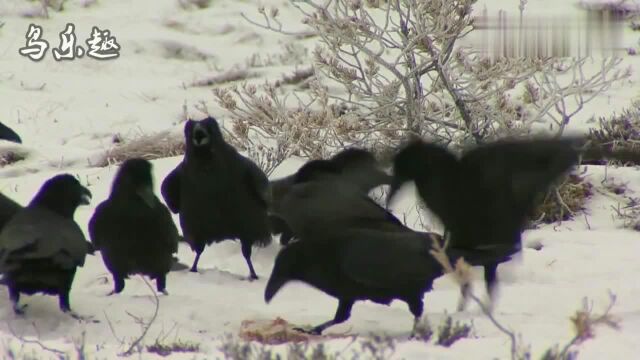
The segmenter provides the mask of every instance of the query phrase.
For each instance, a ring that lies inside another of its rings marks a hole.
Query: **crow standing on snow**
[[[317,181],[323,178],[331,180],[338,178],[355,186],[355,190],[359,191],[364,194],[368,194],[375,187],[386,184],[391,184],[392,177],[383,171],[373,155],[364,149],[354,148],[347,148],[328,159],[312,160],[300,168],[309,173],[309,168],[313,169],[313,176]],[[298,172],[293,174],[270,182],[272,194],[272,211],[277,212],[282,199],[295,183]],[[271,234],[281,234],[280,241],[282,245],[288,244],[294,235],[284,220],[274,214],[270,214]]]
[[[152,164],[148,160],[135,158],[123,162],[114,179],[109,198],[98,205],[89,223],[89,234],[94,247],[100,252],[106,267],[112,274],[114,281],[114,289],[109,295],[122,292],[125,286],[125,280],[129,275],[143,274],[155,280],[158,291],[166,294],[166,275],[171,269],[174,262],[173,254],[177,252],[179,235],[170,213],[166,206],[154,195],[153,188]]]
[[[0,270],[4,275],[4,280],[9,288],[9,294],[14,310],[18,314],[23,313],[23,308],[18,305],[20,293],[31,295],[40,292],[51,295],[58,295],[60,309],[64,312],[71,312],[69,294],[77,267],[83,266],[86,254],[90,252],[90,245],[86,240],[81,229],[73,219],[75,211],[79,205],[88,205],[91,198],[91,192],[81,185],[76,178],[68,174],[62,174],[47,180],[26,208],[19,211],[5,226],[0,235]]]
[[[7,126],[0,122],[0,140],[5,140],[17,143],[22,143],[22,141],[20,137],[17,133]]]
[[[536,200],[549,189],[554,182],[578,163],[581,153],[577,146],[581,139],[577,138],[504,140],[480,146],[465,152],[459,159],[443,147],[420,140],[411,141],[397,152],[394,159],[394,181],[386,202],[390,203],[397,190],[407,181],[415,181],[419,195],[434,214],[439,217],[449,236],[449,249],[465,252],[465,260],[471,264],[484,266],[484,276],[490,299],[495,300],[497,266],[521,250],[521,233],[529,217],[535,209]],[[623,160],[638,158],[636,154],[629,152],[612,152],[592,147],[582,155],[588,157],[611,157]],[[469,289],[464,287],[460,311],[464,308]]]
[[[442,266],[431,256],[432,238],[437,234],[419,233],[406,227],[394,216],[376,203],[353,184],[337,176],[330,178],[326,175],[332,172],[339,176],[339,169],[327,162],[311,162],[306,164],[296,173],[294,184],[283,198],[278,215],[284,218],[299,239],[284,247],[277,256],[264,294],[267,304],[288,281],[302,281],[339,300],[338,308],[333,319],[304,332],[319,334],[327,328],[348,320],[355,302],[365,300],[388,305],[395,299],[405,301],[414,317],[413,335],[423,311],[423,293],[432,290],[432,281],[443,274]]]
[[[175,213],[179,213],[180,222],[185,240],[197,254],[191,270],[197,272],[198,262],[205,246],[228,239],[240,238],[243,254],[249,268],[251,280],[258,278],[251,261],[252,245],[266,246],[271,243],[271,238],[267,213],[270,200],[269,182],[265,174],[254,162],[238,153],[230,144],[226,143],[216,120],[212,116],[199,121],[188,120],[185,125],[186,152],[183,160],[164,180],[160,190],[170,209]]]

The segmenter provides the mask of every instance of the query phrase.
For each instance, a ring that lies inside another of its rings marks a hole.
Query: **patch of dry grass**
[[[154,343],[156,344],[146,346],[146,350],[150,353],[154,353],[164,357],[171,355],[175,353],[196,353],[200,351],[200,345],[196,343],[186,342],[179,340],[172,343],[165,344],[158,342]]]
[[[26,159],[27,157],[27,152],[18,151],[14,149],[0,149],[0,168],[7,166]]]
[[[619,114],[615,114],[609,118],[600,117],[598,120],[598,126],[589,130],[588,138],[597,146],[601,146],[608,150],[624,150],[640,152],[640,102],[634,102],[633,106]],[[607,160],[597,160],[589,162],[583,162],[583,164],[594,164],[599,165],[606,164]],[[637,163],[629,163],[632,165],[640,165]]]
[[[99,166],[103,167],[112,164],[118,164],[130,158],[143,158],[149,160],[176,156],[184,154],[185,150],[184,140],[182,135],[168,132],[163,132],[149,135],[145,134],[131,139],[114,138],[115,146],[106,152],[103,159],[99,162]]]
[[[593,195],[593,185],[580,175],[575,174],[571,174],[558,186],[554,186],[546,195],[543,201],[538,207],[531,219],[536,223],[544,223],[549,224],[569,220],[573,218],[575,214],[584,210],[588,199]]]

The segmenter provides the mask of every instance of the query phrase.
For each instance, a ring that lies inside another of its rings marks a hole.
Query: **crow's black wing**
[[[460,220],[464,215],[464,202],[468,200],[464,195],[464,190],[460,185],[465,181],[472,181],[472,179],[465,179],[459,162],[456,156],[439,144],[416,141],[399,151],[394,158],[394,184],[387,200],[392,198],[401,181],[406,181],[409,173],[413,173],[419,195],[426,205],[440,220],[447,229],[460,227]]]
[[[525,221],[526,217],[534,208],[537,197],[548,190],[552,184],[575,165],[579,159],[579,153],[575,146],[577,138],[564,138],[562,139],[537,139],[500,141],[471,150],[462,157],[461,164],[465,173],[468,193],[473,195],[476,202],[480,202],[485,204],[487,214],[498,216],[504,213],[521,222]]]
[[[174,213],[179,213],[180,209],[180,203],[181,199],[180,195],[180,186],[183,163],[182,162],[166,176],[161,185],[161,194],[169,209]]]
[[[369,287],[382,289],[389,288],[400,288],[404,285],[425,285],[443,274],[442,266],[428,253],[431,246],[431,240],[421,234],[410,230],[392,231],[381,231],[374,229],[346,229],[338,241],[342,242],[340,254],[340,262],[342,270],[351,279]]]
[[[37,207],[28,207],[18,213],[10,220],[0,234],[0,272],[7,264],[24,259],[40,259],[49,258],[59,265],[66,268],[84,265],[85,257],[89,250],[89,244],[86,240],[82,231],[75,221],[64,218],[49,210]]]
[[[311,238],[315,238],[314,233],[319,236],[328,232],[332,232],[334,228],[340,228],[344,226],[366,228],[394,229],[399,228],[405,228],[401,222],[392,214],[380,206],[365,194],[361,192],[351,184],[338,180],[331,181],[325,179],[295,185],[284,198],[280,210],[277,215],[283,218],[295,234],[302,238],[309,238],[304,234],[312,234]]]
[[[340,171],[339,177],[344,181],[353,184],[362,191],[368,193],[372,189],[378,186],[391,184],[392,177],[383,171],[380,165],[372,154],[364,149],[354,148],[348,148],[334,155],[329,161],[335,164]]]

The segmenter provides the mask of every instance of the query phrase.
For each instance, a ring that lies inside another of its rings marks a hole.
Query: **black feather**
[[[76,178],[68,174],[62,174],[47,180],[42,186],[27,207],[17,212],[4,227],[0,235],[0,270],[4,275],[4,281],[9,288],[9,295],[17,313],[22,312],[18,305],[20,293],[31,294],[40,292],[52,295],[58,295],[60,308],[65,312],[70,311],[69,294],[77,267],[84,265],[85,257],[89,251],[89,244],[86,240],[81,229],[73,219],[75,211],[79,205],[88,204],[92,193],[80,184]]]
[[[100,252],[105,265],[114,278],[114,293],[120,293],[124,288],[126,279],[129,275],[142,274],[156,280],[157,290],[166,293],[166,275],[176,263],[173,254],[178,251],[179,233],[168,209],[153,193],[152,163],[144,159],[130,159],[123,162],[113,181],[111,192],[108,199],[98,205],[89,222],[89,232],[92,243]]]
[[[364,149],[354,148],[347,148],[328,159],[308,161],[292,175],[271,181],[272,194],[273,198],[271,211],[276,214],[280,211],[282,200],[295,184],[317,180],[325,180],[329,182],[339,180],[353,187],[353,191],[363,194],[367,194],[375,187],[391,183],[392,178],[382,170],[380,165],[372,154]],[[294,235],[287,225],[285,221],[280,218],[272,221],[272,234],[281,234],[281,243],[285,246]]]
[[[214,118],[209,117],[199,121],[188,120],[185,125],[186,153],[182,162],[163,182],[165,201],[178,212],[185,240],[197,254],[191,270],[196,272],[200,256],[207,245],[229,239],[240,239],[243,254],[249,267],[251,280],[257,278],[251,260],[252,246],[267,246],[272,240],[269,229],[268,208],[271,199],[267,176],[254,162],[238,153],[231,145],[225,142],[217,122]]]
[[[435,234],[416,232],[406,227],[394,216],[363,193],[351,182],[338,178],[331,179],[323,178],[294,184],[282,200],[280,213],[300,240],[284,247],[277,256],[265,293],[265,301],[269,302],[288,281],[302,281],[338,299],[339,305],[334,319],[314,327],[310,332],[318,334],[328,327],[346,321],[350,316],[351,309],[356,301],[367,300],[389,305],[395,298],[406,302],[415,319],[419,319],[423,311],[423,294],[432,289],[432,281],[443,274],[442,266],[429,254]]]
[[[465,260],[474,265],[484,265],[485,277],[489,293],[493,294],[498,264],[507,261],[521,249],[521,233],[540,196],[546,192],[556,180],[571,169],[580,160],[582,138],[571,137],[558,139],[537,138],[522,140],[507,139],[487,144],[468,150],[459,158],[441,146],[417,140],[410,142],[397,153],[394,159],[394,180],[388,202],[393,198],[398,188],[407,181],[415,181],[419,195],[434,214],[439,217],[450,235],[449,247],[466,253]],[[625,153],[615,154],[591,149],[590,156],[602,155],[627,157],[635,155]]]

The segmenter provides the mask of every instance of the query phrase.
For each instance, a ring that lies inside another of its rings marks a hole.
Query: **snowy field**
[[[87,234],[87,223],[96,205],[106,198],[116,166],[98,167],[104,153],[113,147],[114,134],[127,138],[166,131],[182,133],[185,106],[190,117],[203,118],[202,105],[225,125],[225,111],[216,105],[210,87],[189,84],[245,64],[254,55],[278,57],[292,41],[313,49],[315,39],[298,40],[258,28],[242,19],[241,12],[257,20],[257,2],[242,0],[213,0],[209,8],[185,10],[175,0],[130,0],[67,1],[63,12],[50,11],[50,18],[24,18],[39,2],[0,0],[0,95],[0,120],[22,136],[23,146],[0,141],[0,149],[14,149],[26,153],[28,159],[0,168],[0,192],[25,205],[44,180],[63,171],[78,175],[93,193],[92,205],[78,209],[75,219]],[[604,167],[588,166],[586,178],[596,187],[585,214],[559,225],[545,226],[524,232],[525,249],[516,260],[499,266],[500,295],[494,314],[498,321],[518,334],[536,359],[551,346],[568,342],[574,335],[570,319],[581,306],[585,295],[593,302],[593,313],[600,313],[609,303],[609,290],[618,297],[612,312],[620,321],[619,330],[597,326],[595,336],[579,346],[579,359],[634,359],[640,351],[640,260],[640,233],[623,229],[612,208],[624,201],[600,184],[605,175]],[[157,317],[143,342],[152,345],[157,338],[199,344],[199,352],[170,354],[169,359],[223,359],[220,349],[228,334],[237,336],[242,320],[270,320],[280,317],[298,325],[318,324],[333,317],[338,301],[306,285],[291,283],[267,306],[262,294],[280,243],[275,239],[270,248],[254,249],[253,261],[260,280],[247,282],[248,270],[238,243],[229,241],[206,248],[200,263],[200,273],[173,272],[168,275],[168,296],[161,296]],[[141,328],[133,316],[149,320],[154,311],[154,296],[138,276],[128,281],[123,294],[107,297],[113,283],[99,256],[89,256],[84,267],[78,270],[71,293],[71,308],[94,321],[79,322],[60,312],[55,297],[24,296],[22,302],[29,304],[24,318],[13,314],[6,288],[0,287],[0,358],[56,358],[56,353],[29,342],[37,339],[46,347],[72,355],[83,334],[88,359],[112,359],[140,335]],[[505,359],[510,356],[509,338],[499,331],[474,303],[464,312],[455,312],[460,289],[447,275],[435,281],[434,290],[425,295],[425,316],[436,329],[448,313],[456,321],[473,324],[472,336],[458,341],[449,348],[418,341],[407,341],[413,320],[405,303],[395,302],[389,307],[366,302],[356,303],[350,321],[329,329],[326,334],[347,334],[365,337],[370,333],[385,333],[397,339],[395,350],[382,358],[405,359]],[[49,50],[60,42],[58,35],[72,21],[79,44],[83,45],[93,26],[110,30],[121,47],[119,59],[100,61],[87,57],[70,61],[55,62]],[[640,96],[639,56],[625,56],[623,64],[636,70],[631,78],[588,104],[568,130],[583,131],[592,125],[585,121],[593,115],[604,116],[623,109]],[[45,59],[36,63],[18,54],[30,23],[41,26],[50,46]],[[249,70],[257,76],[252,81],[274,80],[310,62],[310,57],[301,57]],[[527,9],[533,13],[579,14],[572,1],[530,0]],[[628,196],[640,193],[640,171],[634,168],[609,168],[606,175],[628,185]],[[291,31],[306,30],[297,13],[285,0],[266,0],[260,3],[280,6],[281,20]],[[409,225],[416,228],[415,195],[410,188],[394,210],[401,217],[406,212]],[[348,358],[361,347],[350,339],[325,340],[328,352],[340,352],[340,358]],[[181,156],[154,160],[157,195],[162,178],[181,160]],[[518,0],[486,0],[478,3],[493,12],[502,9],[516,15]],[[290,158],[271,174],[271,179],[290,174],[304,161]],[[621,43],[638,47],[639,33],[625,28]],[[178,255],[182,262],[190,265],[195,255],[182,243]],[[484,298],[482,275],[478,267],[473,288]],[[163,358],[145,351],[132,356],[146,359]],[[542,250],[527,248],[526,244],[542,243]],[[286,353],[285,345],[278,345],[273,350]]]

